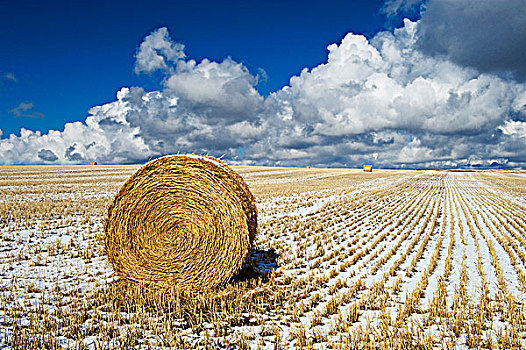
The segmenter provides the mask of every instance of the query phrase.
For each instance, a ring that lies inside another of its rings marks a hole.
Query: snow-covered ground
[[[526,346],[526,315],[523,308],[526,297],[526,225],[525,178],[504,172],[382,171],[367,173],[351,169],[273,169],[242,167],[237,168],[257,198],[259,235],[246,267],[252,273],[234,277],[233,282],[205,295],[171,300],[166,291],[148,291],[146,297],[115,276],[105,257],[101,239],[107,207],[121,185],[138,166],[114,167],[11,167],[0,170],[0,349],[31,348],[139,348],[315,348],[437,348],[518,348]],[[151,303],[150,293],[169,303]]]

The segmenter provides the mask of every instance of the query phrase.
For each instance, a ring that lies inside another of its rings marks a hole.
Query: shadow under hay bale
[[[104,242],[106,254],[116,273],[122,278],[142,283],[165,287],[192,290],[204,290],[211,289],[228,281],[240,270],[252,246],[257,230],[257,214],[254,197],[241,177],[222,162],[210,157],[191,155],[162,157],[145,165],[129,178],[119,191],[109,208],[105,228]]]
[[[260,278],[264,282],[268,281],[269,275],[278,268],[277,259],[279,256],[274,249],[263,250],[259,249],[253,249],[247,257],[247,262],[242,267],[240,271],[232,278],[232,282],[237,282]]]

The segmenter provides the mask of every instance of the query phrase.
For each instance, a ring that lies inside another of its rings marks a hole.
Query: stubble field
[[[234,167],[243,177],[257,198],[259,230],[256,246],[243,269],[231,282],[211,292],[192,295],[175,290],[161,290],[117,279],[106,260],[101,239],[107,208],[119,188],[139,166],[0,167],[0,349],[70,348],[75,349],[225,348],[236,349],[339,349],[526,348],[526,172],[375,171],[371,173],[350,169],[319,169]]]

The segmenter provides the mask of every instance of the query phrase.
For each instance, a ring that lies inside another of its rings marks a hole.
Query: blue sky
[[[85,164],[95,160],[100,163],[138,163],[170,153],[198,153],[221,157],[230,164],[341,167],[360,167],[364,162],[387,168],[492,168],[520,169],[526,167],[526,12],[523,0],[409,0],[290,2],[257,1],[249,2],[163,2],[154,0],[147,2],[58,2],[0,1],[0,164]]]
[[[158,84],[146,76],[134,74],[133,67],[136,48],[145,36],[157,27],[167,27],[174,40],[185,43],[187,55],[198,60],[205,58],[220,60],[229,56],[242,63],[255,74],[265,71],[268,79],[260,79],[257,88],[263,96],[288,84],[290,76],[298,74],[304,67],[314,67],[326,59],[326,46],[341,39],[348,31],[373,36],[386,25],[386,17],[379,13],[383,1],[326,1],[322,2],[272,1],[131,1],[36,1],[20,0],[0,2],[0,72],[4,77],[0,84],[0,127],[5,135],[13,133],[19,134],[21,127],[36,130],[62,129],[65,122],[84,119],[90,107],[111,101],[122,86],[142,86],[149,90],[158,88]],[[33,104],[17,117],[13,111],[20,103]]]

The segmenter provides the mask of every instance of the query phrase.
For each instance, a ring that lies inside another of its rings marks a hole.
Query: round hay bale
[[[241,267],[256,235],[257,225],[257,214],[254,197],[241,177],[222,162],[210,157],[191,155],[178,155],[162,157],[146,164],[127,180],[117,194],[109,208],[105,226],[104,242],[106,254],[116,273],[122,278],[167,287],[200,290],[212,288],[230,279]]]

